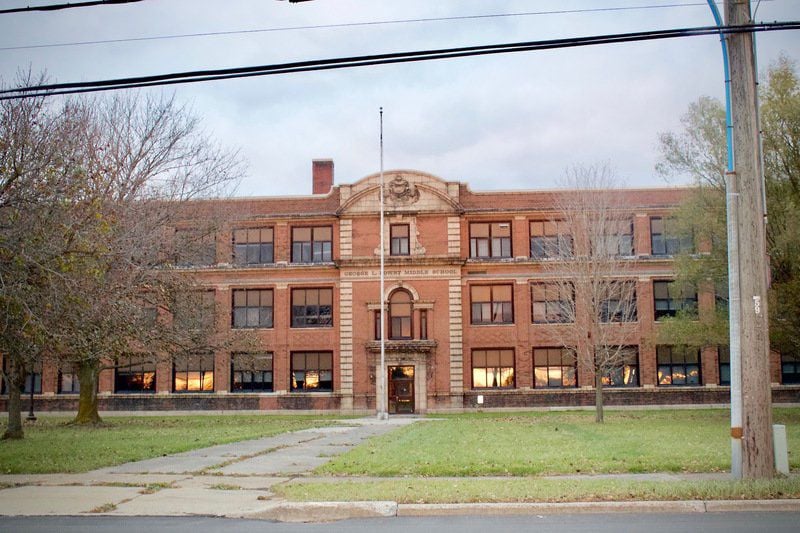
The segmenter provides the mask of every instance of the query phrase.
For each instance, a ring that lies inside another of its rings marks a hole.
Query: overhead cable
[[[54,11],[75,8],[90,7],[100,5],[106,5],[132,3],[140,2],[144,0],[93,0],[91,1],[73,2],[57,4],[51,4],[39,6],[28,6],[24,7],[0,9],[0,15],[5,14],[41,11]]]
[[[800,29],[800,20],[735,26],[715,26],[662,30],[558,39],[428,50],[313,60],[278,64],[231,68],[202,70],[84,82],[59,83],[0,90],[0,100],[147,87],[261,76],[411,62],[517,52],[533,51],[630,42],[711,35]]]
[[[0,47],[0,51],[79,46],[176,39],[238,35],[307,30],[334,29],[369,26],[394,25],[415,23],[446,22],[483,19],[572,14],[663,9],[669,8],[707,6],[706,2],[693,2],[691,3],[680,3],[634,6],[613,6],[598,8],[573,9],[503,13],[496,13],[442,17],[402,19],[356,22],[349,22],[333,24],[286,26],[224,31],[216,31],[109,39],[26,45]]]

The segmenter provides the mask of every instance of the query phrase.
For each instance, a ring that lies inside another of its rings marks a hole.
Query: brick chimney
[[[312,164],[313,194],[327,194],[331,191],[333,184],[333,174],[334,164],[332,159],[313,159]]]

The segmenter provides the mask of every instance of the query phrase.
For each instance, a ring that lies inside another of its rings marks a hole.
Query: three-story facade
[[[351,184],[333,185],[333,163],[328,160],[314,161],[314,195],[303,197],[245,198],[203,201],[224,215],[224,221],[207,247],[181,266],[195,276],[205,291],[203,297],[214,314],[207,326],[228,335],[233,341],[225,350],[156,363],[132,361],[120,369],[102,371],[99,387],[101,409],[221,409],[374,411],[380,371],[380,337],[384,336],[387,387],[385,393],[390,414],[469,408],[576,406],[594,403],[594,378],[556,341],[558,328],[569,327],[562,312],[570,296],[553,279],[551,251],[576,246],[559,220],[554,191],[472,192],[467,185],[415,171],[391,171],[384,173],[384,224],[380,225],[381,177],[376,173]],[[669,234],[667,220],[689,190],[676,188],[618,190],[626,210],[625,230],[619,245],[629,265],[626,282],[634,285],[635,312],[607,317],[619,327],[613,342],[626,347],[618,368],[605,376],[608,404],[724,403],[728,401],[729,365],[725,347],[709,346],[696,350],[656,342],[659,321],[686,306],[696,306],[701,314],[716,305],[713,291],[688,292],[677,298],[671,288],[674,255],[684,244]],[[69,409],[76,401],[77,384],[73,371],[45,363],[28,379],[44,409]],[[772,369],[773,395],[778,402],[797,402],[800,365],[773,353]],[[385,291],[380,294],[380,234],[385,242]],[[381,329],[380,310],[384,304],[385,324]]]

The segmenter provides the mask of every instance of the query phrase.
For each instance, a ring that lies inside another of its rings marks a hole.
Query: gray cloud
[[[309,194],[311,158],[334,157],[337,181],[352,181],[378,170],[378,107],[384,106],[387,167],[417,168],[450,179],[467,180],[475,190],[553,187],[568,165],[609,161],[630,185],[662,185],[654,170],[657,132],[678,129],[680,114],[700,95],[723,95],[721,58],[717,38],[698,38],[439,61],[174,86],[178,98],[189,103],[223,145],[241,148],[251,170],[239,188],[240,195]],[[712,20],[706,6],[664,9],[355,27],[0,52],[0,75],[8,82],[19,68],[45,69],[59,81],[74,81],[205,68],[217,68],[395,51],[541,39],[710,24]],[[359,1],[319,0],[293,5],[278,1],[244,0],[223,3],[206,0],[174,0],[40,14],[0,17],[0,46],[182,33],[490,13],[596,8],[598,1],[560,0],[489,2],[455,0]],[[783,52],[797,60],[800,38],[794,31],[758,35],[761,69]],[[758,17],[767,20],[800,19],[800,6],[795,0],[762,1]],[[615,0],[601,5],[645,5],[659,1]]]

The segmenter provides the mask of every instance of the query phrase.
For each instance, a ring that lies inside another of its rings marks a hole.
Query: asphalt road
[[[491,516],[403,517],[380,519],[351,520],[319,524],[289,524],[260,521],[198,517],[177,518],[173,517],[0,517],[0,532],[30,533],[87,533],[112,531],[116,533],[162,532],[171,533],[223,532],[296,533],[359,533],[364,532],[413,533],[417,532],[458,533],[512,531],[598,533],[643,532],[651,533],[684,532],[787,532],[796,533],[799,529],[800,513],[769,512],[749,513],[701,513],[676,515],[656,514],[636,514],[520,516]]]

